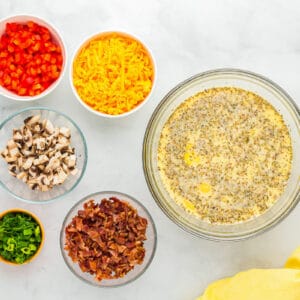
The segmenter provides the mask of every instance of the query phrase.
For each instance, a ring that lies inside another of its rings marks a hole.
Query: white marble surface
[[[193,299],[200,294],[209,282],[247,268],[258,267],[280,267],[287,256],[300,242],[299,232],[300,224],[300,206],[296,208],[287,219],[269,232],[250,240],[234,243],[217,243],[196,238],[178,228],[162,213],[152,198],[144,180],[141,157],[142,141],[147,122],[153,110],[167,91],[182,80],[198,72],[221,67],[236,67],[251,70],[267,76],[283,87],[300,104],[300,86],[299,82],[300,58],[300,2],[296,0],[253,0],[249,1],[231,0],[197,0],[191,1],[157,0],[148,1],[86,0],[0,0],[0,17],[21,13],[35,14],[50,21],[59,28],[66,42],[69,54],[73,53],[74,48],[86,35],[106,29],[121,29],[138,35],[151,47],[157,61],[158,73],[156,90],[148,104],[137,114],[122,120],[103,120],[84,110],[72,94],[67,76],[53,94],[35,104],[56,108],[68,114],[80,125],[87,138],[89,153],[89,161],[85,176],[78,187],[63,200],[46,205],[27,205],[15,199],[4,191],[0,190],[0,211],[14,207],[21,207],[31,210],[40,216],[46,228],[46,244],[40,256],[31,264],[16,268],[0,264],[0,283],[1,299],[17,300],[54,299],[74,299],[141,300],[166,299],[170,300]],[[143,276],[128,286],[115,289],[101,289],[90,286],[77,279],[67,268],[60,254],[59,243],[59,231],[64,217],[70,207],[83,196],[92,192],[111,189],[128,193],[138,198],[148,207],[154,218],[158,229],[158,247],[153,263]],[[29,106],[0,98],[0,120],[18,109]]]

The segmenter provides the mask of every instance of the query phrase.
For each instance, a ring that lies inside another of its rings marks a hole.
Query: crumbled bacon
[[[136,264],[140,264],[144,261],[145,253],[144,242],[146,239],[147,220],[139,216],[136,210],[126,202],[114,197],[107,199],[102,199],[99,204],[92,200],[87,201],[72,220],[65,230],[66,235],[65,248],[73,261],[78,263],[82,271],[95,275],[95,278],[100,281],[104,279],[116,279],[122,277],[132,270]]]

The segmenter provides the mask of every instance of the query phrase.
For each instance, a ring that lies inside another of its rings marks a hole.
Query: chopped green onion
[[[25,213],[15,212],[17,213],[9,213],[4,216],[0,221],[0,256],[4,258],[5,260],[20,264],[24,263],[34,255],[40,246],[42,238],[41,233],[40,227],[36,220],[31,216]]]
[[[30,229],[24,229],[23,232],[24,235],[32,235],[32,230]]]

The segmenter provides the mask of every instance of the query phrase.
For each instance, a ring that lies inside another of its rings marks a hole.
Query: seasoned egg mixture
[[[189,212],[198,216],[203,220],[213,223],[230,224],[245,221],[263,213],[275,203],[283,192],[290,174],[292,155],[291,140],[288,129],[281,115],[265,100],[256,94],[242,89],[230,87],[208,89],[195,95],[183,102],[173,113],[165,124],[161,133],[158,149],[158,168],[163,184],[172,198]]]

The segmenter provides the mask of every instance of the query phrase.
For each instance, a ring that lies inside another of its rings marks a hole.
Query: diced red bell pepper
[[[50,32],[47,28],[31,21],[24,24],[18,23],[7,23],[5,31],[0,38],[0,85],[9,90],[21,96],[32,96],[40,94],[52,84],[60,75],[62,68],[63,60],[61,48],[53,40]]]

